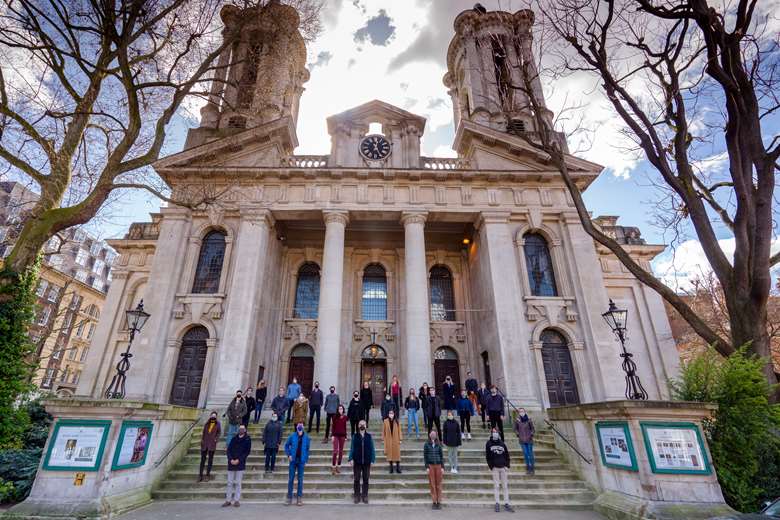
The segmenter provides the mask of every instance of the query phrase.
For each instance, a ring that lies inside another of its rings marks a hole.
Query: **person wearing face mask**
[[[518,409],[518,416],[514,424],[514,430],[517,436],[523,450],[526,467],[526,473],[532,476],[535,472],[535,460],[533,450],[533,439],[535,431],[533,422],[528,416],[524,408]]]
[[[401,472],[400,463],[402,436],[401,427],[398,421],[395,410],[390,409],[387,418],[383,420],[382,438],[384,442],[384,450],[387,462],[389,463],[389,473],[393,474],[395,465],[395,470],[400,474]]]
[[[246,402],[243,398],[243,392],[238,389],[235,396],[231,401],[228,406],[226,413],[228,421],[228,428],[226,434],[226,445],[229,445],[231,441],[238,431],[239,427],[242,423],[243,418],[247,410]]]
[[[432,430],[429,434],[429,439],[424,445],[424,462],[429,481],[432,500],[432,509],[436,510],[441,509],[442,483],[443,477],[443,451],[436,432]]]
[[[454,415],[452,411],[447,411],[447,417],[442,428],[443,432],[442,442],[447,447],[447,451],[451,474],[458,474],[458,454],[459,446],[462,444],[460,428],[457,421],[454,419]]]
[[[321,409],[324,399],[323,393],[319,387],[319,382],[315,382],[314,386],[309,399],[309,416],[307,432],[311,433],[312,427],[312,423],[315,413],[316,415],[316,433],[319,434],[320,427]]]
[[[265,401],[267,397],[267,389],[265,381],[261,380],[258,384],[256,389],[255,396],[255,400],[256,404],[255,406],[254,423],[257,424],[261,415],[263,406]]]
[[[442,397],[444,402],[443,405],[444,410],[449,411],[454,411],[456,407],[457,389],[450,376],[446,376],[445,381],[442,387]]]
[[[504,401],[502,396],[498,394],[497,387],[494,385],[491,389],[486,405],[488,415],[490,423],[491,430],[495,428],[499,431],[501,439],[504,440],[503,422],[504,418]]]
[[[471,429],[470,420],[472,415],[475,415],[475,412],[472,401],[468,398],[466,390],[463,390],[457,404],[457,412],[460,420],[461,438],[464,439],[471,439]]]
[[[308,415],[309,401],[302,392],[298,397],[293,404],[293,410],[292,414],[293,424],[301,423],[305,424]]]
[[[343,405],[339,405],[336,413],[333,418],[333,435],[331,439],[333,444],[332,461],[332,474],[340,474],[340,468],[342,460],[346,436],[346,428],[347,418],[345,414],[345,410]]]
[[[309,457],[310,442],[310,438],[304,430],[304,425],[302,421],[296,423],[295,431],[290,435],[286,441],[284,449],[289,461],[289,468],[288,489],[286,501],[286,505],[291,505],[293,494],[293,486],[296,474],[298,479],[297,484],[297,506],[303,505],[302,499],[304,476],[304,469]]]
[[[368,504],[368,495],[370,472],[370,467],[375,461],[375,447],[371,434],[366,431],[367,425],[364,420],[360,420],[357,433],[352,435],[352,437],[348,459],[353,468],[354,502],[356,505],[362,500],[363,504]]]
[[[370,410],[373,405],[373,394],[372,390],[368,381],[365,381],[361,390],[360,391],[360,401],[362,409],[363,414],[362,418],[366,421],[366,425],[368,425],[369,421]]]
[[[329,394],[325,396],[324,406],[324,410],[326,414],[326,419],[325,436],[322,443],[327,443],[331,437],[330,433],[331,423],[337,412],[340,405],[340,397],[335,391],[335,387],[331,386],[329,389]]]
[[[438,436],[441,437],[441,426],[440,422],[441,410],[441,404],[437,396],[434,388],[429,388],[429,394],[425,409],[426,425],[428,434],[430,434],[435,424]]]
[[[396,413],[400,420],[401,402],[401,398],[402,388],[399,381],[397,375],[393,375],[390,387],[389,392],[395,405]]]
[[[394,411],[397,416],[398,414],[398,410],[396,407],[395,403],[390,394],[386,394],[384,400],[381,405],[381,414],[383,422],[387,418],[390,411]]]
[[[247,410],[242,419],[242,424],[247,427],[251,419],[252,414],[255,410],[256,402],[253,393],[253,389],[249,386],[244,393],[244,397],[246,405]]]
[[[228,457],[226,500],[221,507],[227,507],[231,505],[231,500],[233,506],[239,507],[241,495],[243,474],[246,468],[246,461],[251,451],[251,440],[244,425],[240,425],[237,435],[233,437],[227,447],[227,459]]]
[[[276,412],[272,412],[271,420],[264,427],[262,440],[264,444],[265,466],[265,474],[273,473],[275,469],[276,459],[277,453],[282,440],[283,430],[283,424]]]
[[[419,441],[419,430],[417,413],[420,408],[420,400],[416,397],[414,388],[409,388],[409,394],[404,403],[404,407],[407,413],[407,436],[411,436],[412,424],[414,427],[416,437]]]
[[[477,392],[477,398],[479,407],[479,411],[481,416],[482,422],[482,429],[486,429],[486,421],[487,405],[487,401],[490,395],[490,391],[488,390],[486,384],[483,382]]]
[[[291,420],[291,415],[293,411],[293,405],[300,395],[301,395],[302,389],[296,377],[293,377],[291,383],[287,385],[286,397],[288,402],[287,415],[286,421],[288,424]]]
[[[353,398],[349,404],[347,414],[351,427],[351,435],[354,436],[358,429],[358,424],[364,418],[363,414],[362,405],[360,401],[358,391],[353,391]]]
[[[494,486],[495,512],[500,512],[500,486],[503,485],[504,499],[504,509],[508,512],[515,512],[509,502],[508,475],[510,464],[510,456],[506,445],[500,437],[498,431],[494,428],[489,439],[486,444],[485,451],[486,461],[492,473]]]
[[[279,421],[283,421],[288,408],[288,401],[286,397],[284,387],[280,387],[277,396],[275,396],[271,403],[271,409],[273,413],[276,413]]]
[[[201,456],[198,482],[204,481],[204,466],[207,462],[205,480],[206,482],[210,481],[210,475],[213,464],[213,459],[216,448],[217,442],[221,434],[221,425],[217,418],[218,416],[217,411],[212,411],[203,428],[201,440]]]

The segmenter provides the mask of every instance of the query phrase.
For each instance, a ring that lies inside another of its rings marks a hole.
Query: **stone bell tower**
[[[502,11],[487,11],[478,3],[474,9],[462,12],[454,21],[455,35],[450,43],[447,56],[448,71],[443,80],[452,98],[456,129],[462,120],[474,122],[495,130],[512,133],[537,131],[522,71],[527,70],[530,89],[543,108],[543,116],[551,122],[553,113],[547,110],[532,51],[534,13],[530,10],[520,10],[514,13]]]
[[[266,5],[242,9],[234,6],[225,6],[220,13],[224,26],[223,35],[240,34],[238,40],[219,57],[208,103],[201,111],[201,128],[220,130],[253,128],[289,116],[295,125],[304,82],[309,80],[309,71],[305,68],[306,50],[304,40],[299,30],[300,19],[297,10],[276,0],[270,0]]]

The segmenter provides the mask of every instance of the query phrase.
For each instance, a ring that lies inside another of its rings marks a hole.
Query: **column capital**
[[[424,225],[426,222],[428,214],[427,212],[403,212],[401,217],[400,222],[405,226],[409,224],[420,224]]]
[[[323,219],[326,225],[336,223],[340,223],[345,226],[349,223],[349,211],[331,210],[323,210]]]
[[[506,223],[509,221],[511,214],[510,212],[480,212],[475,222],[475,228],[480,229],[484,224],[497,223]]]
[[[269,228],[275,226],[275,220],[271,211],[267,209],[262,208],[252,205],[243,205],[239,207],[240,217],[241,221],[246,221],[248,222],[267,225]]]

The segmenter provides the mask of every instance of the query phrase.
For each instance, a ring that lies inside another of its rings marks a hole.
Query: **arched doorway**
[[[434,384],[437,392],[441,392],[446,376],[450,376],[455,384],[456,388],[459,390],[461,389],[460,370],[458,356],[457,352],[449,346],[443,346],[436,350],[434,354]]]
[[[297,378],[298,383],[301,385],[303,394],[310,397],[313,385],[314,369],[314,350],[309,344],[300,344],[294,347],[290,355],[290,359],[288,375],[288,384],[292,382],[293,377]]]
[[[569,348],[565,338],[558,332],[554,330],[546,330],[541,333],[542,349],[542,358],[549,398],[551,407],[579,404],[579,399],[577,385]]]
[[[385,350],[378,345],[370,345],[364,349],[361,355],[361,383],[368,382],[372,391],[374,405],[379,406],[386,391],[387,381],[387,356]]]
[[[194,326],[183,335],[170,397],[170,403],[175,405],[193,407],[197,407],[200,393],[207,353],[207,345],[206,341],[209,337],[208,330],[202,326]]]

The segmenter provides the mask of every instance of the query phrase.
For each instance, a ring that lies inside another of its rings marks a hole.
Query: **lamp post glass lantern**
[[[116,367],[117,372],[112,379],[111,383],[105,391],[105,397],[108,399],[123,399],[125,395],[126,374],[130,366],[129,360],[132,356],[130,349],[135,336],[143,327],[151,315],[144,311],[143,300],[141,300],[136,308],[126,311],[127,325],[127,329],[129,332],[129,341],[126,351],[120,354],[121,358]]]
[[[640,379],[636,374],[637,367],[632,358],[634,356],[626,350],[627,332],[626,328],[628,311],[624,309],[619,309],[610,298],[608,310],[602,316],[621,344],[622,352],[619,356],[623,358],[622,368],[625,373],[626,386],[625,395],[627,399],[636,400],[647,400],[648,396],[641,383]]]

